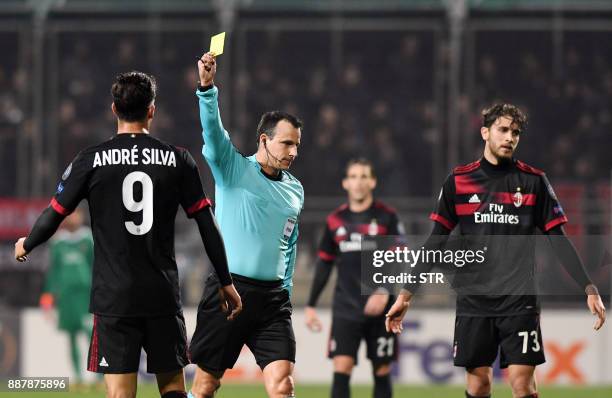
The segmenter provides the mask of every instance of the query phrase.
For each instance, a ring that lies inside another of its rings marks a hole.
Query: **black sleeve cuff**
[[[201,86],[198,82],[198,88],[197,86],[198,91],[203,92],[207,91],[215,86],[212,84],[205,86]]]

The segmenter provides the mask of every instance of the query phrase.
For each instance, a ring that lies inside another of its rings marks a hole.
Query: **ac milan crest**
[[[513,196],[513,202],[514,206],[518,208],[519,207],[522,205],[523,201],[523,196],[520,191],[520,187],[517,187],[517,191]]]

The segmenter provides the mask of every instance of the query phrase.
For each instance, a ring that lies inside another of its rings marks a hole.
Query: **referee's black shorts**
[[[271,362],[281,360],[295,361],[296,344],[291,320],[292,308],[288,291],[282,287],[282,281],[261,281],[232,274],[234,284],[242,299],[243,309],[233,322],[226,319],[228,314],[222,312],[218,294],[220,285],[214,273],[208,277],[198,309],[196,329],[189,347],[190,360],[204,370],[217,373],[233,367],[245,343],[253,354],[259,367],[263,369]]]

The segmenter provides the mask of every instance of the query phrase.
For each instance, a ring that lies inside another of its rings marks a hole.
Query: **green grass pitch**
[[[395,385],[394,390],[394,396],[398,398],[408,398],[412,397],[419,398],[463,398],[463,388],[459,386],[426,386],[420,387]],[[612,397],[612,386],[605,387],[541,387],[540,392],[541,398],[608,398]],[[265,398],[266,396],[263,385],[253,385],[225,384],[215,398]],[[104,398],[104,391],[92,392],[46,393],[12,393],[0,392],[0,398],[23,398],[27,397],[38,398]],[[296,389],[296,398],[329,398],[329,385],[298,385]],[[137,398],[160,397],[155,385],[145,384],[139,386]],[[371,386],[352,386],[352,398],[371,398]],[[495,385],[493,397],[498,398],[511,398],[510,390],[506,386]]]

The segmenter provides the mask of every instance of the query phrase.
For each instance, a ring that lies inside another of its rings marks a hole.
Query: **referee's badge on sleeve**
[[[283,235],[285,239],[289,239],[291,236],[298,220],[289,218],[284,226]]]

